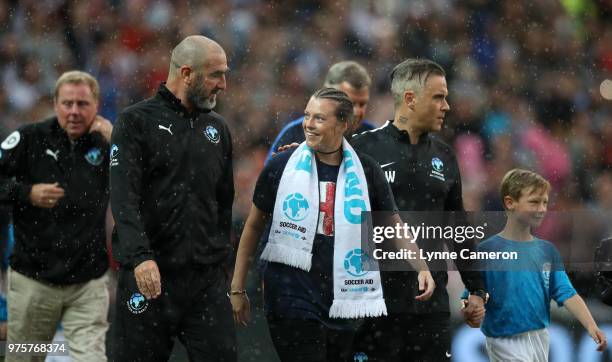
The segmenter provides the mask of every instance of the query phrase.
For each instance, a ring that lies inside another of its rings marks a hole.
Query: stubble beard
[[[195,82],[193,86],[188,87],[187,91],[186,96],[188,100],[193,107],[199,110],[203,110],[208,111],[213,109],[216,105],[216,95],[212,93],[208,93],[207,91],[203,84],[204,80],[203,77],[197,77]]]

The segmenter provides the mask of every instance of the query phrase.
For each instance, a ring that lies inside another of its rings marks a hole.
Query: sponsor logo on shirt
[[[173,134],[171,130],[172,124],[171,124],[167,127],[164,126],[160,124],[159,126],[158,124],[158,129],[167,131],[170,135],[174,135]]]
[[[111,146],[110,155],[110,167],[116,166],[119,164],[118,157],[119,148],[118,147],[115,143]]]
[[[54,152],[50,149],[46,149],[45,154],[50,156],[56,161],[58,161],[59,150],[57,150]]]
[[[429,176],[438,179],[442,181],[445,181],[444,168],[444,164],[442,160],[437,157],[433,157],[431,161],[432,170],[431,171]]]

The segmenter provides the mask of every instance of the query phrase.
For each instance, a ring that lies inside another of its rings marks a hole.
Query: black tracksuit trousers
[[[139,293],[134,276],[133,270],[120,269],[118,279],[115,317],[111,325],[112,350],[110,356],[112,361],[168,361],[173,347],[176,336],[186,348],[190,361],[236,361],[236,336],[231,306],[226,294],[229,289],[227,277],[221,266],[209,266],[199,269],[193,268],[169,272],[160,271],[162,293],[158,298],[145,301]]]

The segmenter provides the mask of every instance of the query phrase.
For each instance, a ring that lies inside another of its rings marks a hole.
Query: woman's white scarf
[[[361,245],[361,213],[371,210],[366,178],[362,165],[353,148],[343,139],[343,157],[338,176],[334,207],[334,236],[333,275],[334,297],[329,316],[333,318],[350,318],[375,317],[387,314],[380,278],[379,270],[363,270],[362,250]],[[269,238],[261,257],[264,260],[281,263],[304,270],[309,272],[311,265],[313,241],[316,233],[319,216],[319,185],[314,151],[303,142],[291,156],[283,171],[276,198]],[[376,264],[369,260],[368,265]]]

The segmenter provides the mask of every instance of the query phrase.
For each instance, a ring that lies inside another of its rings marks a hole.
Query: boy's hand
[[[484,300],[480,297],[475,295],[469,295],[468,299],[462,311],[465,322],[472,328],[476,328],[480,327],[480,326],[485,314]]]
[[[594,327],[593,329],[589,329],[589,333],[593,340],[598,344],[597,351],[602,352],[606,350],[607,346],[607,341],[605,333],[598,328],[599,327]]]
[[[598,327],[596,323],[593,319],[583,299],[577,294],[565,300],[563,304],[570,312],[573,315],[580,321],[594,341],[598,344],[597,351],[604,351],[607,347],[607,342],[606,335]]]

